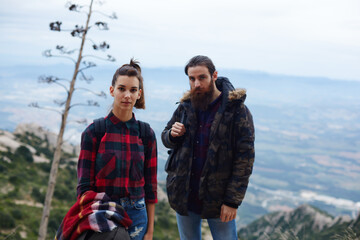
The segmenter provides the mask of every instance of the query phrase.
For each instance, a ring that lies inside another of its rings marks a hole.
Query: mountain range
[[[20,124],[13,133],[0,129],[0,238],[9,239],[36,239],[37,231],[47,185],[47,180],[50,169],[50,164],[55,145],[50,139],[55,135],[34,124]],[[272,212],[264,215],[239,230],[239,239],[257,239],[261,240],[276,239],[314,239],[319,240],[326,239],[359,239],[360,233],[360,216],[353,218],[347,215],[334,217],[324,211],[310,205],[304,204],[294,209]],[[63,217],[69,208],[76,200],[76,166],[78,147],[70,145],[65,145],[54,196],[53,205],[49,223],[49,232],[48,237],[52,238]],[[155,230],[154,239],[179,239],[174,211],[170,207],[167,201],[164,182],[160,182],[158,189],[159,202],[156,207]],[[207,226],[203,224],[203,240],[212,239]],[[249,204],[244,207],[255,215],[260,213]]]
[[[263,215],[273,212],[293,209],[302,204],[310,204],[334,216],[348,215],[355,219],[360,209],[360,131],[360,82],[314,77],[289,76],[255,71],[224,69],[218,69],[219,75],[228,77],[235,87],[247,89],[246,104],[252,113],[255,125],[255,160],[253,172],[245,198],[239,209],[238,228],[245,226]],[[24,123],[28,124],[35,123],[52,132],[58,132],[60,117],[57,113],[28,107],[28,103],[35,102],[42,106],[54,107],[53,100],[61,101],[66,95],[59,87],[39,84],[36,80],[40,74],[50,74],[64,79],[68,75],[70,66],[58,64],[44,67],[38,66],[17,66],[4,68],[0,67],[0,81],[3,86],[0,90],[0,127],[14,133],[18,125]],[[189,87],[182,68],[143,68],[146,99],[146,110],[134,110],[136,118],[150,123],[156,134],[158,141],[158,179],[163,182],[167,176],[164,167],[168,154],[160,139],[161,132],[177,106],[177,102]],[[98,98],[85,91],[78,90],[74,96],[73,104],[81,103],[89,99],[99,103],[100,108],[90,108],[79,104],[71,110],[65,138],[70,145],[78,146],[81,132],[87,127],[76,122],[83,117],[89,124],[94,119],[108,114],[113,98]],[[114,70],[111,66],[90,71],[95,80],[90,85],[80,79],[75,86],[80,89],[85,88],[107,92],[109,87]]]
[[[342,216],[334,217],[323,211],[315,207],[308,205],[301,205],[295,209],[287,211],[281,211],[268,214],[253,222],[247,226],[239,230],[239,235],[241,239],[254,240],[287,239],[301,239],[308,240],[312,239],[316,240],[341,239],[359,239],[360,233],[360,214],[356,219],[352,219],[348,216]]]

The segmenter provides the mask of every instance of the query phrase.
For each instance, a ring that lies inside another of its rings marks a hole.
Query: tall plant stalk
[[[63,142],[63,138],[66,126],[68,116],[71,105],[72,96],[75,88],[75,84],[79,71],[79,67],[83,57],[82,56],[87,33],[89,28],[89,24],[92,12],[93,0],[91,0],[88,13],[87,18],[85,29],[83,33],[80,47],[78,57],[76,62],[74,71],[65,105],[64,112],[62,113],[61,124],[57,140],[56,148],[54,154],[48,184],[41,221],[38,236],[38,240],[45,240],[47,233],[47,229],[49,220],[51,204],[57,179],[59,163],[60,161]]]

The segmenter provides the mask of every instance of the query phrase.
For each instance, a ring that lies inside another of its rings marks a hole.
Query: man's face
[[[213,84],[217,77],[217,72],[214,72],[213,76],[211,76],[209,71],[207,67],[203,66],[199,65],[201,66],[189,67],[188,70],[188,74],[191,91],[199,95],[203,94],[209,91],[211,87],[211,84]]]
[[[195,109],[205,110],[211,102],[213,98],[215,86],[215,81],[217,78],[217,71],[211,76],[207,67],[203,66],[196,66],[194,67],[188,67],[188,74],[191,91],[191,100],[193,105]]]

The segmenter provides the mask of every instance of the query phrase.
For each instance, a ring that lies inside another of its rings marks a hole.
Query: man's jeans
[[[201,240],[201,220],[202,222],[201,216],[190,211],[188,211],[189,216],[183,216],[176,213],[177,223],[181,240]],[[234,220],[227,222],[221,222],[220,218],[210,218],[212,219],[207,219],[213,239],[216,240],[237,240],[236,224]]]

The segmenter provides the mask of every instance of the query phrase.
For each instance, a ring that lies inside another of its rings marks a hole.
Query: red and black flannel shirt
[[[144,146],[142,140],[139,136],[139,125],[134,115],[132,119],[126,122],[122,122],[111,112],[105,119],[106,131],[99,144],[96,139],[94,124],[90,124],[82,134],[81,145],[81,150],[78,163],[78,181],[77,192],[78,198],[85,192],[89,190],[97,192],[105,192],[111,199],[116,201],[120,198],[127,197],[131,199],[139,199],[144,197],[147,203],[157,203],[157,146],[155,134],[150,127],[150,133],[146,133],[148,140],[147,150],[145,157]]]

